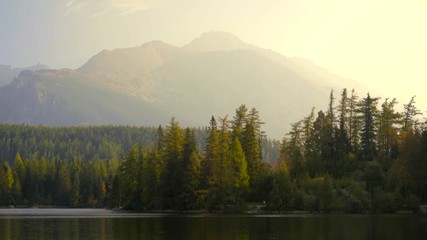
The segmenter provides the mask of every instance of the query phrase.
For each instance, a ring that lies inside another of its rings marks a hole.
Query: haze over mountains
[[[246,43],[231,34],[223,32],[209,32],[202,35],[183,47],[178,47],[159,41],[150,42],[137,47],[102,51],[90,59],[78,69],[23,71],[8,85],[0,88],[0,122],[51,125],[110,124],[151,125],[165,124],[174,116],[182,126],[204,126],[208,124],[211,115],[220,116],[227,114],[232,118],[235,109],[242,104],[257,108],[265,124],[264,128],[269,136],[277,139],[282,138],[292,122],[297,121],[313,107],[325,108],[331,88],[336,90],[336,97],[342,88],[354,88],[363,95],[365,88],[356,82],[339,77],[304,59],[288,58],[273,51],[260,48]]]
[[[21,68],[12,68],[12,67],[8,65],[4,65],[0,64],[0,87],[4,86],[12,82],[14,78],[14,77],[18,76],[21,71],[28,70],[35,71],[43,69],[48,69],[50,68],[46,65],[42,64],[37,64],[32,66]]]

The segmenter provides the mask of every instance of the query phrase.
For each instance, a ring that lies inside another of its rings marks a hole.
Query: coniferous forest
[[[347,212],[351,213],[372,212],[390,213],[402,210],[418,212],[420,204],[427,201],[427,128],[420,112],[416,107],[414,97],[401,107],[395,99],[381,99],[370,96],[358,97],[354,90],[349,92],[344,88],[336,98],[331,91],[329,104],[324,111],[314,109],[304,118],[293,124],[291,130],[281,142],[268,139],[262,130],[262,118],[255,108],[249,109],[244,105],[237,108],[233,117],[211,117],[208,128],[183,129],[174,118],[166,127],[116,127],[112,126],[74,127],[50,127],[0,124],[0,206],[38,206],[99,207],[121,208],[147,212],[163,210],[185,211],[192,210],[227,211],[247,211],[257,205],[268,211]]]

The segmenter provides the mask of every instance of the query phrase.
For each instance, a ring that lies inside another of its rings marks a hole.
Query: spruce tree
[[[218,130],[216,119],[212,115],[210,122],[209,130],[205,152],[202,164],[202,175],[201,188],[207,192],[207,205],[209,210],[213,211],[220,208],[222,196],[222,193],[220,188],[221,182],[221,149]]]
[[[197,198],[198,200],[197,191],[198,183],[200,171],[200,160],[196,148],[193,131],[187,128],[185,134],[185,139],[183,149],[183,159],[182,163],[183,167],[182,178],[182,190],[179,194],[178,199],[178,206],[179,210],[185,210],[192,209],[196,206]]]
[[[183,154],[184,136],[181,129],[176,121],[172,119],[169,125],[165,140],[165,172],[163,176],[162,182],[163,196],[163,206],[168,209],[175,209],[179,208],[177,198],[182,191],[183,184],[183,180],[182,176],[183,168],[182,160]]]
[[[359,158],[364,161],[372,161],[376,158],[377,150],[377,141],[376,137],[377,127],[377,123],[376,119],[377,115],[377,103],[379,98],[372,98],[368,92],[367,97],[362,100],[362,104],[361,108],[363,120],[362,124],[361,139]]]

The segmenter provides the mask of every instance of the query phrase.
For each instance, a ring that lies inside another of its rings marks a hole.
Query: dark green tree
[[[162,181],[162,186],[163,192],[162,196],[163,200],[163,207],[169,209],[179,209],[178,197],[183,190],[183,176],[182,174],[184,170],[182,162],[183,160],[183,154],[184,136],[182,131],[175,119],[172,119],[168,127],[167,132],[165,139],[165,147],[164,154],[165,164],[165,168]]]
[[[199,184],[200,166],[200,161],[199,154],[196,149],[195,141],[193,133],[188,127],[185,132],[185,139],[183,149],[183,159],[182,163],[183,167],[183,172],[181,173],[183,178],[182,183],[182,190],[178,197],[178,208],[181,210],[187,210],[195,208],[198,200],[197,189]]]
[[[279,212],[284,211],[288,211],[292,209],[293,199],[293,195],[294,195],[291,181],[287,167],[285,161],[280,161],[277,168],[274,172],[273,177],[273,187],[271,192],[270,201],[270,205],[271,209],[279,211]]]
[[[249,178],[251,188],[254,192],[253,193],[253,198],[259,199],[259,194],[257,193],[260,181],[261,181],[263,172],[262,167],[262,152],[260,144],[263,134],[261,127],[263,123],[260,119],[258,111],[254,108],[252,108],[247,117],[243,133],[243,139],[242,146],[244,150],[248,166],[248,172],[250,179]]]
[[[361,136],[361,141],[359,154],[359,158],[364,161],[372,161],[376,159],[377,151],[377,140],[376,136],[377,130],[377,119],[376,121],[377,113],[377,103],[380,98],[372,98],[368,92],[367,97],[362,100],[361,110],[363,119],[362,123]]]

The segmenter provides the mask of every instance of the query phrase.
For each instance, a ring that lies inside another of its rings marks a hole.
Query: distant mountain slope
[[[196,126],[207,125],[211,115],[219,116],[234,115],[234,110],[241,104],[257,108],[266,124],[264,128],[270,137],[281,138],[289,128],[290,123],[300,119],[312,106],[325,107],[331,89],[340,90],[344,87],[358,87],[357,83],[336,76],[308,61],[294,58],[287,58],[273,51],[260,48],[243,42],[233,35],[222,32],[210,32],[203,35],[182,48],[177,47],[158,41],[151,42],[138,47],[102,51],[77,70],[46,70],[34,72],[24,72],[9,85],[0,89],[0,122],[59,125],[94,124],[164,124],[174,115],[183,126]]]
[[[62,69],[64,70],[44,70],[36,72],[28,71],[23,71],[11,84],[0,89],[0,122],[51,125],[55,126],[62,125],[93,124],[157,124],[158,117],[166,118],[139,99],[113,91],[87,76],[72,70]]]
[[[0,87],[4,86],[12,82],[14,77],[17,77],[21,71],[28,70],[36,71],[39,70],[44,69],[48,69],[50,68],[46,65],[42,64],[38,64],[31,66],[23,68],[12,68],[11,66],[7,65],[1,65],[0,63]]]

